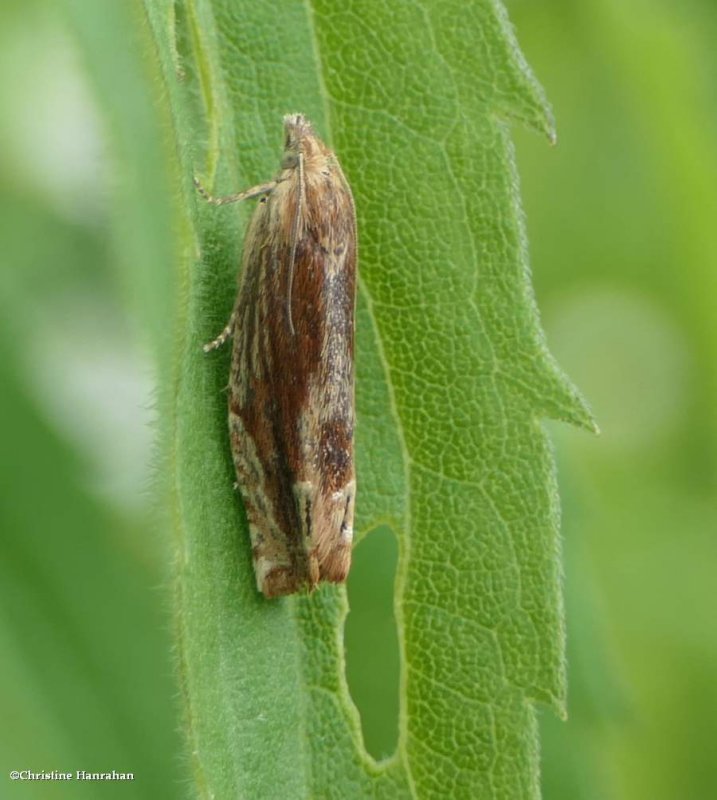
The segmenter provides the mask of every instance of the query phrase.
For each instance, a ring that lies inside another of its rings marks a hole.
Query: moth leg
[[[245,191],[221,197],[215,197],[209,193],[195,176],[193,180],[195,186],[200,195],[209,203],[216,206],[237,202],[270,193],[277,185],[277,181],[272,181],[255,186]]]
[[[203,345],[204,352],[207,353],[220,347],[233,335],[236,318],[236,310],[232,312],[232,313],[226,326],[216,338],[210,342]]]
[[[242,192],[222,197],[215,197],[208,192],[202,185],[196,175],[193,179],[194,185],[202,197],[208,202],[216,206],[237,202],[270,193],[276,187],[276,180],[258,185]],[[235,312],[233,312],[226,326],[216,338],[203,346],[204,353],[220,348],[233,334],[235,323]]]

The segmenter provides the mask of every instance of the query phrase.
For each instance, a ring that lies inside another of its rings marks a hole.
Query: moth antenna
[[[292,299],[293,283],[296,251],[299,229],[305,194],[304,179],[304,159],[303,152],[300,152],[298,164],[299,178],[299,195],[297,200],[294,218],[292,226],[292,234],[291,249],[287,283],[287,294],[286,298],[288,322],[291,335],[295,336],[292,313]]]

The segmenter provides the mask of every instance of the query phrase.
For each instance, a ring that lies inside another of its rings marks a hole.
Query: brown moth
[[[229,388],[229,426],[234,463],[249,523],[257,588],[269,598],[315,588],[320,581],[344,582],[350,566],[356,488],[353,451],[354,412],[354,326],[357,255],[356,221],[352,193],[334,153],[323,144],[304,115],[294,114],[284,117],[285,147],[281,169],[274,180],[226,198],[212,198],[197,184],[199,191],[216,205],[261,196],[246,232],[238,296],[229,323],[217,339],[205,346],[205,352],[221,346],[230,336],[234,337]]]

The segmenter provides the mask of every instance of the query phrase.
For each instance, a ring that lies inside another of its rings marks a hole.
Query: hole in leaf
[[[393,606],[394,585],[398,556],[397,542],[391,530],[385,526],[368,534],[355,549],[347,587],[350,610],[345,627],[346,673],[350,693],[359,711],[366,749],[376,759],[386,758],[396,750],[398,735],[399,695],[399,649]]]

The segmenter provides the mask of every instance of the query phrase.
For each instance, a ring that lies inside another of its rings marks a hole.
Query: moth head
[[[294,166],[296,162],[296,158],[300,152],[306,153],[309,143],[315,140],[316,136],[312,126],[308,119],[304,115],[297,113],[285,115],[284,119],[285,141],[285,162],[284,167]],[[292,162],[292,155],[294,159]]]

